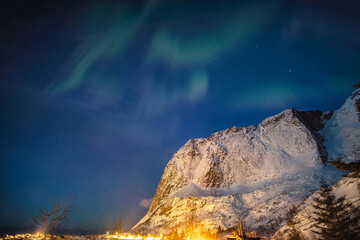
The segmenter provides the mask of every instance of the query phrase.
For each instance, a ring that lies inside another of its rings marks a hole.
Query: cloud
[[[150,79],[146,83],[141,90],[141,99],[137,108],[139,116],[151,117],[156,116],[162,113],[167,109],[171,107],[176,104],[187,104],[192,105],[197,103],[203,100],[206,96],[208,92],[209,82],[208,74],[206,70],[202,69],[195,69],[190,73],[189,80],[185,80],[185,83],[178,84],[172,87],[167,86],[166,83]]]
[[[124,49],[130,44],[132,39],[145,19],[149,16],[157,4],[157,0],[151,0],[147,4],[137,16],[132,16],[128,6],[120,4],[117,7],[104,5],[105,6],[96,6],[89,14],[91,20],[94,20],[93,27],[91,27],[91,31],[85,33],[82,40],[64,67],[62,71],[52,83],[46,88],[54,93],[61,93],[73,90],[81,86],[84,82],[94,64],[99,60],[106,58],[110,59],[121,54]],[[98,19],[103,19],[105,15],[106,20],[97,24]],[[98,9],[106,9],[106,12],[103,12]],[[87,29],[86,25],[82,28]]]
[[[191,80],[189,88],[187,95],[188,95],[188,101],[190,102],[194,102],[198,100],[203,98],[206,94],[208,90],[208,83],[209,81],[207,72],[203,70],[193,71],[191,78]]]
[[[290,42],[296,40],[302,40],[305,36],[308,40],[309,36],[310,36],[316,39],[333,39],[342,41],[359,42],[360,36],[357,25],[353,21],[350,14],[349,16],[341,14],[333,8],[333,10],[326,8],[321,8],[315,11],[314,9],[300,10],[292,16],[292,17],[282,29],[282,38],[284,42]]]
[[[145,199],[141,199],[140,203],[139,201],[139,206],[141,206],[145,208],[147,208],[151,205],[153,198],[149,198]]]
[[[154,36],[151,43],[147,58],[148,63],[155,62],[161,62],[177,67],[199,65],[205,65],[225,53],[237,47],[242,46],[253,38],[258,33],[262,30],[274,12],[276,4],[271,3],[265,4],[255,4],[237,9],[235,12],[231,12],[232,18],[226,21],[221,21],[221,19],[229,19],[224,16],[214,16],[219,21],[212,26],[210,31],[197,35],[195,35],[190,38],[183,36],[171,31],[171,25],[159,30]],[[227,12],[222,15],[230,15]]]
[[[273,109],[284,108],[297,102],[297,99],[294,91],[291,86],[289,86],[284,83],[274,83],[270,84],[266,84],[252,89],[248,89],[243,93],[238,95],[233,99],[232,104],[236,109],[244,110],[255,109],[269,110]]]
[[[347,95],[350,88],[355,81],[348,77],[337,78],[333,77],[332,79],[328,79],[323,82],[316,82],[314,81],[310,84],[305,85],[289,81],[268,81],[268,83],[259,84],[258,86],[248,87],[237,95],[231,98],[228,105],[230,109],[243,110],[273,110],[282,109],[295,106],[304,101],[310,101],[315,102],[336,97],[342,97]]]

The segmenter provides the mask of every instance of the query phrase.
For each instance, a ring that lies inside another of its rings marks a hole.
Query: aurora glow
[[[352,85],[360,81],[360,7],[358,1],[309,1],[262,0],[250,1],[176,1],[146,0],[129,1],[49,1],[19,1],[3,3],[1,10],[0,47],[1,54],[0,77],[0,105],[2,111],[0,121],[0,184],[4,197],[0,198],[0,230],[28,226],[31,218],[46,202],[47,196],[66,197],[74,193],[78,196],[71,216],[64,228],[96,231],[102,226],[108,227],[122,214],[128,228],[144,215],[168,160],[189,138],[204,137],[231,126],[256,125],[265,117],[278,113],[286,108],[332,110],[339,107],[352,90]]]

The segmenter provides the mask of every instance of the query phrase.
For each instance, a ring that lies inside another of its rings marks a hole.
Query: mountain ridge
[[[131,232],[150,233],[167,233],[175,228],[181,229],[188,223],[190,218],[207,227],[213,229],[219,226],[223,229],[228,229],[235,225],[240,216],[255,229],[261,226],[270,227],[275,224],[291,204],[299,204],[308,196],[320,188],[320,179],[324,178],[328,183],[332,184],[340,180],[343,173],[332,166],[326,164],[328,157],[332,159],[339,155],[343,157],[351,156],[355,157],[357,152],[350,154],[347,148],[341,152],[332,148],[336,142],[331,142],[328,138],[339,133],[345,133],[336,141],[351,142],[342,145],[356,148],[360,145],[357,141],[358,131],[344,132],[342,127],[349,119],[340,117],[344,114],[349,115],[351,119],[351,126],[360,129],[353,120],[354,116],[354,101],[360,97],[359,90],[355,90],[340,109],[334,112],[323,113],[318,110],[312,111],[298,111],[293,108],[289,108],[278,114],[266,118],[257,126],[231,127],[212,134],[207,138],[190,139],[175,153],[165,168],[153,200],[146,215],[132,228]]]

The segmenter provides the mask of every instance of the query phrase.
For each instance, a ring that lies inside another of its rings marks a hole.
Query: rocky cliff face
[[[325,164],[329,153],[331,157],[338,156],[340,151],[342,157],[352,159],[357,157],[359,152],[359,122],[353,121],[354,113],[357,119],[354,101],[360,97],[360,91],[355,91],[342,107],[332,115],[328,113],[324,114],[319,111],[297,111],[292,108],[274,116],[265,119],[258,126],[232,127],[213,134],[207,138],[191,139],[173,155],[166,167],[154,198],[148,212],[140,222],[132,228],[132,232],[153,233],[168,233],[175,228],[182,228],[191,221],[200,223],[210,228],[218,228],[227,229],[235,225],[240,217],[250,226],[254,228],[261,226],[269,227],[279,222],[282,215],[291,204],[300,204],[308,195],[319,189],[321,177],[331,184],[341,179],[341,172],[331,166]],[[345,148],[333,148],[340,141]]]

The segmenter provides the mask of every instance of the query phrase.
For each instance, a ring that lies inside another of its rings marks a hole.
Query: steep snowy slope
[[[319,190],[312,195],[308,198],[299,206],[299,210],[298,214],[294,218],[296,223],[295,228],[300,231],[305,239],[316,239],[316,237],[311,230],[316,230],[312,225],[314,224],[313,217],[314,217],[313,213],[315,210],[312,206],[313,201],[314,197],[319,197]],[[333,193],[338,197],[345,196],[346,201],[350,202],[356,207],[360,207],[360,178],[343,178],[337,183],[333,187]],[[271,239],[277,239],[282,236],[286,236],[286,234],[290,233],[290,229],[288,225],[284,225]]]
[[[350,162],[360,160],[360,130],[359,113],[355,106],[355,102],[360,100],[360,88],[359,90],[354,91],[344,104],[339,110],[335,111],[332,117],[325,126],[324,131],[324,135],[327,140],[326,145],[329,155],[329,160],[335,160],[340,159],[345,162]]]
[[[166,167],[152,203],[147,213],[131,231],[136,232],[155,232],[167,233],[176,228],[182,228],[191,221],[203,224],[207,227],[228,229],[236,224],[240,217],[253,229],[259,226],[270,227],[271,223],[275,224],[291,204],[299,204],[308,196],[320,187],[320,178],[326,179],[328,183],[334,183],[341,179],[341,172],[333,167],[325,164],[327,157],[327,152],[325,146],[332,147],[340,140],[335,137],[337,131],[341,131],[348,117],[341,118],[345,110],[351,118],[355,114],[354,107],[355,96],[348,99],[342,108],[335,112],[331,119],[325,122],[326,116],[319,111],[297,111],[292,108],[262,121],[258,126],[234,127],[212,134],[209,138],[192,139],[176,152]],[[344,146],[359,146],[358,139],[353,135],[349,137],[346,133],[341,139]],[[341,154],[348,156],[349,152],[346,148]],[[323,136],[335,138],[325,140]],[[357,130],[358,125],[350,125]],[[319,134],[324,130],[324,135]],[[331,150],[331,155],[336,151]],[[355,91],[352,96],[359,92]],[[352,134],[357,131],[353,129]]]

